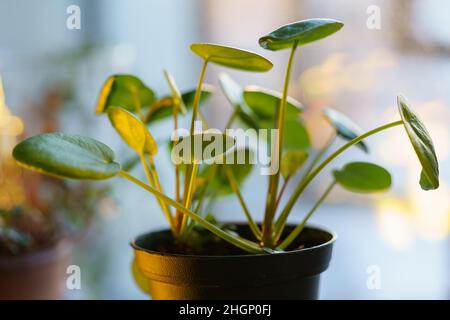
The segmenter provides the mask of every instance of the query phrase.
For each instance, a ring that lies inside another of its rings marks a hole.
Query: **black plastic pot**
[[[166,230],[147,233],[136,238],[131,244],[134,249],[137,263],[144,276],[148,279],[150,294],[153,299],[184,299],[188,300],[199,299],[317,299],[319,294],[319,284],[320,274],[327,269],[332,255],[332,246],[337,236],[329,232],[318,228],[306,227],[294,244],[294,248],[303,243],[305,248],[274,254],[242,254],[223,256],[204,256],[164,253],[156,251],[170,236],[170,231]],[[248,234],[248,227],[243,225],[236,225],[240,234]],[[287,226],[286,232],[292,231],[293,226]]]

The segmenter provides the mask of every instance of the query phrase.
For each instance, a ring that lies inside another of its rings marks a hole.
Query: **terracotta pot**
[[[0,299],[4,300],[19,299],[17,300],[30,299],[61,299],[65,291],[65,285],[67,276],[66,271],[69,265],[72,252],[72,243],[63,239],[53,247],[18,256],[8,257],[0,257]]]
[[[150,294],[153,299],[318,299],[320,274],[327,269],[331,257],[333,244],[336,238],[332,233],[316,228],[306,227],[294,244],[296,249],[302,243],[308,246],[304,249],[297,249],[275,254],[245,254],[222,256],[209,256],[187,255],[158,252],[156,248],[160,247],[170,239],[170,231],[166,230],[148,233],[138,237],[132,242],[138,266],[148,281]],[[248,227],[243,225],[236,225],[239,234],[248,234]],[[290,231],[295,226],[287,226],[286,232]]]

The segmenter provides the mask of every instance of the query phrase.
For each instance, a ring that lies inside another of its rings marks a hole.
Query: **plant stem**
[[[189,179],[190,182],[188,188],[187,195],[186,199],[184,203],[184,207],[189,209],[191,204],[192,199],[195,192],[195,182],[199,164],[195,162],[194,162],[192,167],[191,176]],[[183,235],[186,229],[188,221],[188,216],[184,215],[183,216],[183,217],[180,229],[180,234]]]
[[[315,156],[311,162],[308,166],[304,171],[301,180],[300,178],[300,183],[301,183],[307,178],[309,174],[314,168],[318,162],[329,149],[335,140],[336,138],[336,134],[334,134],[330,136],[330,137],[327,141],[324,146]],[[279,224],[279,219],[275,222],[276,229]],[[283,184],[283,188],[281,191],[283,191],[287,183],[287,181],[286,180],[284,186]],[[275,208],[278,208],[279,202],[280,199],[278,199],[277,202],[277,207]],[[280,192],[279,198],[281,199],[282,192]]]
[[[178,203],[180,203],[180,174],[179,165],[175,163],[175,198]],[[175,226],[178,230],[181,225],[181,223],[183,215],[180,211],[176,210],[175,221]],[[173,110],[174,132],[177,132],[178,128],[178,108],[174,108]],[[175,136],[174,147],[178,142],[178,136]]]
[[[192,119],[191,120],[190,135],[192,136],[194,135],[195,123],[197,117],[201,95],[201,91],[208,63],[208,59],[205,59],[203,63],[196,90],[193,103]],[[184,183],[183,201],[185,204],[187,197],[188,193],[188,189],[191,182],[190,180],[191,174],[192,164],[186,164],[185,178]]]
[[[278,195],[278,197],[276,203],[276,208],[278,208],[279,204],[284,193],[289,182],[291,177],[289,175],[284,181],[284,182]]]
[[[273,149],[272,150],[272,161],[280,162],[284,135],[284,128],[285,114],[291,69],[297,46],[297,42],[295,42],[292,48],[287,66],[282,99],[281,100],[279,109],[276,110],[276,118],[275,129],[278,129],[278,138]],[[280,173],[279,169],[275,174],[270,176],[269,181],[264,219],[263,224],[263,242],[265,246],[272,247],[273,245],[273,235],[272,228],[273,220],[275,215],[276,203],[278,192],[278,188]],[[273,154],[276,153],[274,158]]]
[[[309,219],[316,210],[323,202],[330,193],[335,185],[336,185],[336,181],[334,179],[333,181],[327,188],[323,194],[316,203],[313,207],[304,218],[300,224],[294,229],[284,241],[280,244],[279,248],[285,250],[298,236],[301,233]]]
[[[207,189],[209,184],[208,181],[211,181],[215,175],[218,167],[216,163],[215,163],[210,167],[210,171],[207,176],[206,181],[199,195],[197,205],[194,211],[195,212],[199,214],[204,200],[205,198]]]
[[[260,230],[256,223],[254,221],[250,213],[240,192],[238,184],[231,169],[226,165],[224,165],[224,169],[230,183],[230,185],[232,189],[237,196],[240,203],[248,221],[249,225],[250,228],[257,240],[261,240],[262,235]]]
[[[119,175],[146,190],[151,193],[162,201],[173,207],[178,210],[182,211],[186,215],[203,227],[222,239],[250,253],[270,253],[270,251],[261,248],[258,244],[238,236],[229,233],[225,231],[210,223],[193,212],[183,206],[179,203],[160,192],[154,188],[146,184],[125,172],[120,170]]]
[[[156,171],[150,168],[149,167],[146,160],[144,154],[140,154],[140,159],[144,168],[146,175],[150,185],[155,187],[158,191],[161,191],[161,187],[158,180],[157,181],[157,176]],[[169,208],[168,208],[166,204],[158,199],[158,202],[165,216],[169,223],[171,229],[175,236],[176,230],[171,212]],[[150,160],[150,155],[149,158]]]
[[[190,135],[194,135],[194,129],[195,121],[197,117],[201,95],[201,90],[203,83],[208,63],[208,59],[206,59],[203,64],[202,67],[197,87],[194,98],[193,105],[192,117],[191,122]]]
[[[335,133],[333,133],[327,141],[324,146],[315,156],[307,168],[306,168],[301,180],[299,181],[306,179],[309,174],[324,155],[329,150],[336,138],[337,137]]]
[[[365,133],[359,136],[348,142],[337,150],[323,161],[319,166],[310,173],[304,181],[300,181],[285,207],[281,213],[276,228],[276,236],[279,236],[282,232],[287,219],[289,214],[299,197],[312,180],[320,173],[322,169],[343,152],[352,146],[364,139],[370,136],[387,129],[403,124],[402,120],[398,120],[376,128]]]
[[[202,189],[200,194],[199,197],[197,205],[194,211],[194,212],[199,213],[199,209],[200,210],[203,203],[204,197],[206,196],[206,192],[210,184],[206,183]],[[209,174],[208,175],[206,180],[209,181],[213,178],[216,173],[218,168],[218,164],[214,162],[211,166],[211,170]],[[235,110],[229,118],[225,127],[224,131],[230,127],[236,118],[237,113]]]

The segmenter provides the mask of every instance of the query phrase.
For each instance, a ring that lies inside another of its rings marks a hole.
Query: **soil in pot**
[[[316,299],[318,295],[320,274],[327,269],[331,257],[332,247],[335,236],[329,232],[318,228],[307,227],[286,252],[274,254],[261,254],[251,255],[242,251],[215,237],[208,237],[188,248],[183,248],[174,242],[169,230],[153,232],[140,236],[133,241],[137,263],[144,276],[147,278],[151,297],[155,299]],[[251,233],[247,225],[233,224],[232,229],[242,236],[251,239]],[[286,233],[290,232],[294,226],[287,226]]]

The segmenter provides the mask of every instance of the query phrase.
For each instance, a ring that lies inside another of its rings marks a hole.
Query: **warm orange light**
[[[0,77],[0,208],[9,209],[23,202],[25,197],[22,189],[21,178],[21,171],[14,162],[11,156],[12,149],[16,143],[19,136],[23,133],[24,129],[23,121],[19,118],[11,114],[11,113],[6,104],[5,96],[1,79]]]

